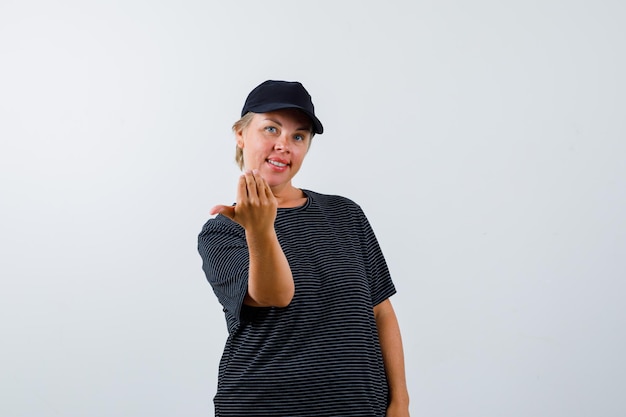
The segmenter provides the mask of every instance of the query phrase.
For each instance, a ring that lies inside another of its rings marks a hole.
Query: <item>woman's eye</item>
[[[264,128],[266,129],[265,130],[270,133],[276,133],[277,131],[277,129],[273,126],[268,126]]]
[[[294,138],[295,140],[300,141],[304,140],[304,136],[302,135],[295,135]]]

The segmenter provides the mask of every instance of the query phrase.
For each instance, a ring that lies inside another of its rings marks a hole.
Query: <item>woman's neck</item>
[[[277,200],[279,208],[290,208],[297,207],[303,205],[306,201],[306,196],[303,191],[290,185],[284,185],[286,186],[279,188],[281,189],[272,188],[272,192]]]

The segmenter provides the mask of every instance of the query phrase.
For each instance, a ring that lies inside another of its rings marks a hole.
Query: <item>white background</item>
[[[327,133],[316,138],[295,186],[351,197],[364,208],[379,238],[399,292],[393,299],[403,332],[412,416],[620,417],[626,415],[626,319],[623,305],[626,271],[626,7],[624,1],[315,1],[1,1],[0,6],[0,350],[0,415],[8,417],[211,416],[217,367],[226,335],[224,316],[201,270],[195,239],[213,204],[233,202],[238,171],[233,161],[234,141],[230,130],[250,89],[266,79],[301,80],[311,93]]]

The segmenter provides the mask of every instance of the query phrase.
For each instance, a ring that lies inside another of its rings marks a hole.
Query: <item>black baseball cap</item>
[[[323,134],[323,126],[319,119],[315,116],[313,103],[310,95],[300,82],[268,80],[255,87],[249,94],[246,100],[241,113],[242,118],[247,112],[260,113],[264,113],[282,109],[292,108],[299,109],[309,116],[313,124],[313,132],[319,134]]]

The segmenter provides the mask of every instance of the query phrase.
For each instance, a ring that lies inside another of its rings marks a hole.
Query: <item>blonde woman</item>
[[[314,135],[323,133],[323,125],[316,116],[310,95],[300,83],[270,80],[258,85],[248,96],[241,113],[242,118],[233,126],[236,141],[237,161],[244,172],[238,180],[236,204],[215,206],[211,210],[212,217],[200,232],[198,246],[206,276],[223,308],[229,333],[219,369],[217,392],[214,399],[216,416],[307,416],[408,417],[408,392],[406,387],[402,344],[398,323],[389,298],[396,291],[376,238],[361,208],[349,199],[293,187],[292,182],[306,156]]]

